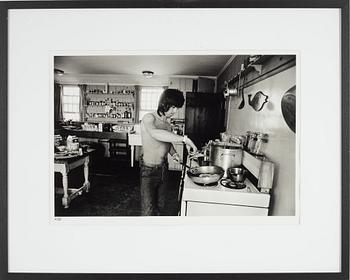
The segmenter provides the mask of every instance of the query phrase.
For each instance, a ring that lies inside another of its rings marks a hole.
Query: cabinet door
[[[183,92],[184,94],[185,100],[186,98],[186,92],[188,92],[192,91],[192,86],[193,80],[189,78],[171,78],[169,82],[169,88],[172,89],[177,89]],[[186,104],[186,100],[184,104],[182,107],[181,107],[173,117],[175,119],[185,119]]]
[[[169,83],[169,88],[172,89],[180,89],[180,78],[170,78]]]
[[[178,114],[178,118],[181,119],[185,119],[186,107],[186,92],[191,92],[192,90],[192,88],[193,80],[188,78],[186,79],[182,79],[182,81],[180,83],[181,87],[180,90],[184,93],[185,101],[184,105],[180,108],[179,107]]]
[[[193,90],[193,79],[186,79],[186,84],[185,91],[188,92],[192,92]]]
[[[184,121],[185,117],[185,107],[186,101],[185,101],[182,107],[178,109],[178,110],[174,118],[181,119],[183,119]],[[186,93],[184,91],[184,96],[186,99],[185,95],[186,97]]]
[[[249,207],[234,205],[221,204],[217,204],[198,202],[187,201],[185,209],[186,209],[186,216],[268,216],[268,208],[261,208]]]
[[[180,78],[170,78],[169,83],[169,89],[176,89],[181,90],[180,87]],[[178,119],[179,117],[179,111],[177,111],[175,115],[171,118],[175,119]],[[169,167],[170,169],[170,166]]]

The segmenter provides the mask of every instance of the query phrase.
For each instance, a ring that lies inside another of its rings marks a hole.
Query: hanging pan
[[[288,90],[283,96],[281,101],[281,105],[282,113],[284,119],[289,128],[295,133],[296,110],[296,93],[295,95],[296,90],[296,86],[294,86]]]

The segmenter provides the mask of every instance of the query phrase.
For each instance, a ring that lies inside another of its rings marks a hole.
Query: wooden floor
[[[63,209],[61,201],[62,194],[55,194],[55,217],[74,216],[141,216],[140,205],[139,167],[135,167],[131,168],[129,162],[120,162],[112,160],[104,159],[90,165],[90,177],[91,187],[89,193],[84,193],[73,200],[68,209]],[[179,206],[177,202],[178,190],[181,173],[177,171],[170,171],[167,196],[166,201],[167,206],[166,211],[166,216],[177,216]],[[80,186],[83,181],[83,168],[78,168],[69,173],[69,186]],[[61,187],[61,175],[55,173],[55,187]]]

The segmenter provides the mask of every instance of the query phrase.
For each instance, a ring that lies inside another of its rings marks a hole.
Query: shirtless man
[[[168,152],[176,161],[180,161],[180,157],[176,152],[172,143],[178,142],[179,143],[184,142],[189,150],[196,152],[197,149],[193,142],[186,136],[180,136],[171,132],[170,119],[183,105],[184,101],[183,92],[173,89],[166,89],[159,98],[158,108],[156,112],[149,113],[144,116],[141,123],[141,134],[143,146],[143,154],[141,158],[140,181],[141,179],[141,208],[143,216],[156,215],[164,215],[166,185],[168,165],[167,159]]]

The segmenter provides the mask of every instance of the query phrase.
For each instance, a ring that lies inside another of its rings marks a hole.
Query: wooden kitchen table
[[[77,195],[81,195],[84,190],[88,192],[90,187],[89,176],[89,164],[90,156],[96,149],[89,149],[80,156],[78,156],[63,158],[55,158],[54,163],[54,171],[62,174],[63,195],[62,200],[62,204],[64,208],[68,208],[70,203]],[[83,185],[79,188],[69,188],[68,183],[68,175],[70,171],[84,164],[84,181]]]

